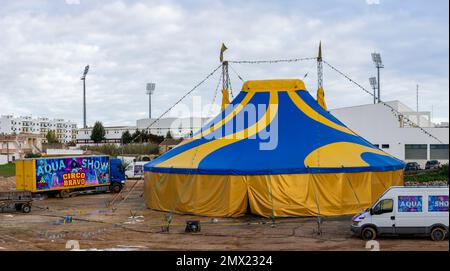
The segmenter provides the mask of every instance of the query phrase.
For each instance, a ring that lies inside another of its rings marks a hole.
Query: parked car
[[[425,169],[432,169],[430,170],[436,169],[440,169],[441,167],[441,165],[439,161],[437,160],[430,160],[426,162]]]
[[[416,171],[421,169],[419,164],[416,162],[408,162],[405,167],[405,171]]]
[[[415,187],[393,186],[386,191],[375,203],[372,207],[353,217],[351,229],[353,233],[365,240],[372,240],[381,235],[399,235],[406,234],[431,236],[432,240],[441,241],[448,237],[449,225],[449,190],[448,186],[431,187]]]

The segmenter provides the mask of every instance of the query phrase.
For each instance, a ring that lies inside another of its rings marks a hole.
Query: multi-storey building
[[[62,119],[51,119],[43,117],[35,118],[30,117],[32,116],[25,116],[15,117],[12,115],[2,115],[0,118],[0,134],[37,134],[41,135],[44,139],[45,144],[45,137],[49,131],[54,131],[57,138],[61,143],[67,143],[76,140],[76,135],[77,127],[76,123]]]

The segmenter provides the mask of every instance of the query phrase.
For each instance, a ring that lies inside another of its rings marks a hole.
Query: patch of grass
[[[8,164],[0,165],[0,176],[9,177],[11,176],[15,176],[15,163],[10,163]]]
[[[448,164],[444,164],[441,170],[423,170],[416,172],[418,173],[413,173],[405,174],[404,179],[404,181],[409,182],[421,182],[440,181],[444,181],[448,182],[449,180],[449,171]]]

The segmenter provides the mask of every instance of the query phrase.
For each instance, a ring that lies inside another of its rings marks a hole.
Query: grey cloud
[[[147,116],[147,98],[145,94],[145,83],[151,81],[158,83],[153,99],[154,115],[159,115],[214,68],[218,65],[218,48],[224,40],[230,49],[226,53],[226,59],[264,59],[315,56],[319,40],[324,41],[324,58],[367,86],[367,78],[376,73],[369,58],[372,51],[381,51],[387,67],[383,71],[383,98],[403,100],[412,107],[414,98],[409,91],[418,81],[423,87],[423,110],[435,107],[435,116],[443,120],[448,119],[448,33],[448,27],[438,27],[432,18],[419,23],[408,15],[402,15],[402,21],[395,21],[396,14],[377,15],[369,12],[336,18],[336,14],[344,15],[343,9],[338,8],[318,14],[308,12],[308,8],[289,11],[289,6],[264,10],[264,6],[253,2],[232,7],[224,2],[205,3],[191,7],[175,2],[141,2],[110,1],[89,3],[82,0],[80,5],[58,5],[59,14],[53,11],[54,2],[41,1],[47,12],[32,11],[39,5],[20,2],[28,8],[23,12],[17,2],[0,14],[0,86],[0,100],[4,101],[0,113],[31,114],[65,118],[80,122],[82,117],[81,74],[84,65],[91,64],[91,69],[87,79],[88,93],[88,121],[102,120],[108,125],[133,124],[134,120]],[[246,79],[301,77],[307,73],[306,84],[311,92],[315,93],[316,79],[314,61],[301,63],[254,66],[248,65],[233,65],[234,69]],[[371,102],[371,98],[325,66],[325,87],[328,104],[333,108]],[[218,78],[216,75],[194,94],[203,96],[204,101],[212,101]],[[234,92],[238,93],[241,83],[231,70]],[[417,61],[410,60],[410,55],[416,55]],[[185,101],[188,105],[191,97]]]

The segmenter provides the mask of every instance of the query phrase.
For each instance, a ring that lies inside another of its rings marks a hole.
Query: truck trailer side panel
[[[75,157],[51,157],[32,159],[20,160],[16,161],[16,188],[29,191],[36,193],[50,191],[54,191],[70,189],[78,189],[101,186],[109,186],[111,183],[110,160],[108,156],[77,156]]]

